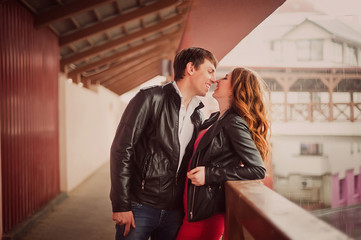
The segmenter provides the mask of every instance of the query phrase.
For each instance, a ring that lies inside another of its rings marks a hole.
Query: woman
[[[195,149],[189,165],[190,170],[187,174],[188,179],[186,183],[184,198],[185,217],[177,238],[178,240],[187,239],[219,240],[224,231],[224,216],[225,206],[224,183],[228,180],[245,180],[264,179],[266,170],[264,164],[270,157],[270,149],[268,140],[269,124],[266,117],[267,113],[265,102],[264,82],[253,71],[243,68],[237,68],[221,79],[217,80],[217,87],[213,94],[219,105],[219,112],[214,113],[202,126],[195,144]]]

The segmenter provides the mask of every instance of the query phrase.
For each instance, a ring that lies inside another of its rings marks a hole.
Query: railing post
[[[313,94],[314,93],[310,92],[310,102],[308,110],[309,110],[309,119],[307,119],[311,122],[313,122]]]
[[[353,122],[354,122],[355,118],[354,120],[354,103],[353,96],[353,92],[350,92],[350,121]]]
[[[284,119],[286,123],[288,120],[288,91],[285,91],[284,94],[285,94],[284,109]]]
[[[333,90],[331,89],[329,89],[329,120],[330,122],[334,120],[333,117],[333,106],[334,108],[333,99]]]

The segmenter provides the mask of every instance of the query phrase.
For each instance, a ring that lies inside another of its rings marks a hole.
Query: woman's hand
[[[187,173],[187,176],[195,186],[201,186],[205,184],[205,167],[203,166],[201,167],[197,167],[193,169]]]

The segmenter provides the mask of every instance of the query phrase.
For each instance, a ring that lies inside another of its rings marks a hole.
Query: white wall
[[[276,191],[283,195],[300,201],[307,200],[313,201],[315,197],[319,197],[319,200],[327,206],[331,206],[331,176],[337,173],[340,179],[345,177],[346,171],[353,170],[355,175],[359,174],[361,163],[361,126],[357,123],[348,123],[279,123],[272,127],[272,135],[271,139],[273,152],[272,156],[273,170],[275,180],[274,185]],[[323,148],[323,152],[322,156],[304,156],[300,155],[300,147],[301,143],[313,143],[322,144]],[[308,178],[312,179],[312,188],[304,190],[300,183],[304,178]],[[291,179],[295,180],[292,183]]]
[[[96,170],[109,160],[109,152],[111,143],[113,139],[118,122],[125,107],[121,102],[119,96],[99,85],[95,91],[80,87],[73,83],[69,83],[62,74],[59,79],[59,123],[60,129],[59,133],[60,137],[60,161],[61,191],[70,191],[80,184]]]
[[[355,174],[358,174],[361,164],[361,126],[357,123],[298,123],[279,123],[272,127],[272,139],[271,137],[273,156],[272,160],[274,167],[274,174],[286,177],[290,174],[295,174],[319,176],[328,173],[332,175],[338,173],[340,178],[343,178],[347,170],[353,169]],[[323,145],[323,156],[300,156],[300,143],[318,143]]]

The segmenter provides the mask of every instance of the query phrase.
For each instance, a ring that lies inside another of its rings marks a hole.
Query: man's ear
[[[195,70],[195,68],[192,62],[188,62],[186,66],[186,73],[189,75],[193,75],[193,74]]]

